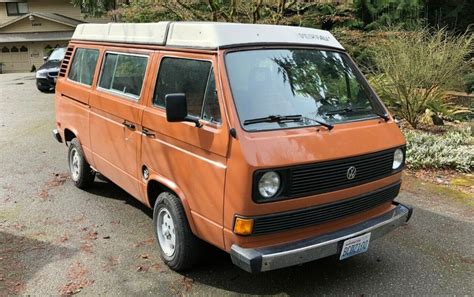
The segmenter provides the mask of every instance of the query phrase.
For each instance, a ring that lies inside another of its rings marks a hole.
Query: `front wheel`
[[[84,189],[92,185],[95,176],[95,172],[91,168],[86,160],[80,143],[76,137],[69,143],[68,161],[70,174],[75,186],[81,189]]]
[[[169,192],[163,192],[158,197],[155,203],[153,217],[155,235],[157,239],[161,258],[170,268],[176,271],[180,271],[188,269],[197,263],[201,256],[202,247],[202,243],[198,238],[193,235],[186,217],[183,207],[179,198],[175,195]]]

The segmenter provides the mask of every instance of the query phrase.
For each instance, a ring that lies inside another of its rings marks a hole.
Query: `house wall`
[[[31,70],[33,65],[37,69],[44,63],[43,57],[50,53],[47,47],[52,48],[59,46],[66,46],[68,42],[63,40],[56,41],[32,42],[0,43],[0,61],[3,65],[3,73],[14,72],[27,72]],[[74,7],[69,0],[26,0],[28,4],[28,9],[30,13],[54,13],[71,18],[88,22],[97,22],[102,23],[112,21],[107,17],[100,19],[90,18],[84,19],[82,15],[79,7]],[[0,33],[48,32],[74,31],[73,27],[56,22],[37,17],[32,22],[29,18],[25,18],[0,29]],[[21,16],[7,16],[5,0],[0,0],[0,24],[18,19]],[[20,49],[22,47],[26,47],[26,51],[11,52],[12,48]],[[10,52],[1,52],[5,48]]]
[[[75,7],[71,4],[70,0],[27,0],[29,12],[34,12],[55,13],[63,15],[69,17],[94,23],[97,22],[104,23],[112,21],[106,17],[100,19],[94,18],[90,18],[84,19],[82,15],[79,7]],[[18,17],[19,16],[8,16],[6,9],[6,3],[0,3],[0,24],[9,21]]]
[[[3,63],[3,73],[18,72],[29,72],[34,64],[37,70],[44,62],[43,57],[49,54],[48,47],[53,48],[59,46],[66,46],[68,41],[49,41],[47,42],[28,42],[9,44],[0,44],[0,62]],[[28,51],[26,52],[18,52],[2,53],[1,51],[3,47],[7,47],[10,51],[14,47],[20,49],[22,46],[26,47]]]

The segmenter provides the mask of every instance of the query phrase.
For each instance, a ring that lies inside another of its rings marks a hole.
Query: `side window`
[[[219,108],[215,86],[214,77],[212,70],[212,63],[207,61],[175,58],[162,58],[153,100],[154,105],[165,107],[165,95],[175,93],[185,93],[187,100],[187,108],[190,115],[201,118],[208,121],[216,122],[220,122],[220,117]]]
[[[92,84],[94,74],[99,53],[98,49],[92,49],[78,48],[75,53],[68,76],[68,78],[74,81],[91,86]]]
[[[202,119],[211,122],[217,123],[221,123],[221,119],[217,93],[215,85],[215,78],[214,73],[212,67],[211,69],[205,94],[202,112]]]
[[[131,55],[127,54],[110,53],[106,53],[100,77],[99,86],[101,88],[115,91],[137,98],[140,96],[146,69],[148,58],[144,56]]]

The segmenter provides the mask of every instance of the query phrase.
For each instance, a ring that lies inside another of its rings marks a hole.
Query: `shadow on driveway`
[[[228,254],[214,247],[209,246],[203,263],[189,271],[178,274],[194,294],[225,291],[241,294],[256,294],[260,295],[275,294],[306,295],[322,294],[351,295],[398,293],[397,294],[463,294],[473,291],[469,280],[472,275],[472,263],[474,256],[472,246],[472,224],[420,208],[416,207],[412,221],[382,238],[370,243],[369,252],[341,261],[335,256],[322,259],[302,265],[258,274],[250,274],[233,265]],[[98,181],[88,192],[99,196],[122,201],[140,210],[151,218],[153,212],[113,183]]]
[[[153,210],[149,208],[145,205],[133,197],[124,190],[114,183],[101,175],[97,175],[94,184],[90,187],[84,190],[85,191],[93,195],[115,200],[123,201],[124,203],[140,210],[152,219],[153,217]]]
[[[4,232],[0,232],[0,296],[6,296],[20,293],[24,288],[26,283],[40,270],[45,266],[52,262],[69,258],[75,254],[77,250],[63,247],[27,237],[19,236]]]

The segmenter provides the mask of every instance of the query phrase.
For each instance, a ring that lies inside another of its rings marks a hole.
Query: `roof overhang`
[[[44,41],[66,41],[70,40],[73,34],[73,31],[62,31],[58,32],[47,32],[25,33],[0,33],[0,44],[9,43],[35,42]]]
[[[0,24],[0,29],[4,28],[24,19],[29,18],[40,18],[67,26],[71,27],[71,28],[75,29],[78,24],[81,24],[85,22],[75,19],[71,18],[57,14],[51,13],[27,13],[27,14],[20,16],[9,21],[4,23]]]

